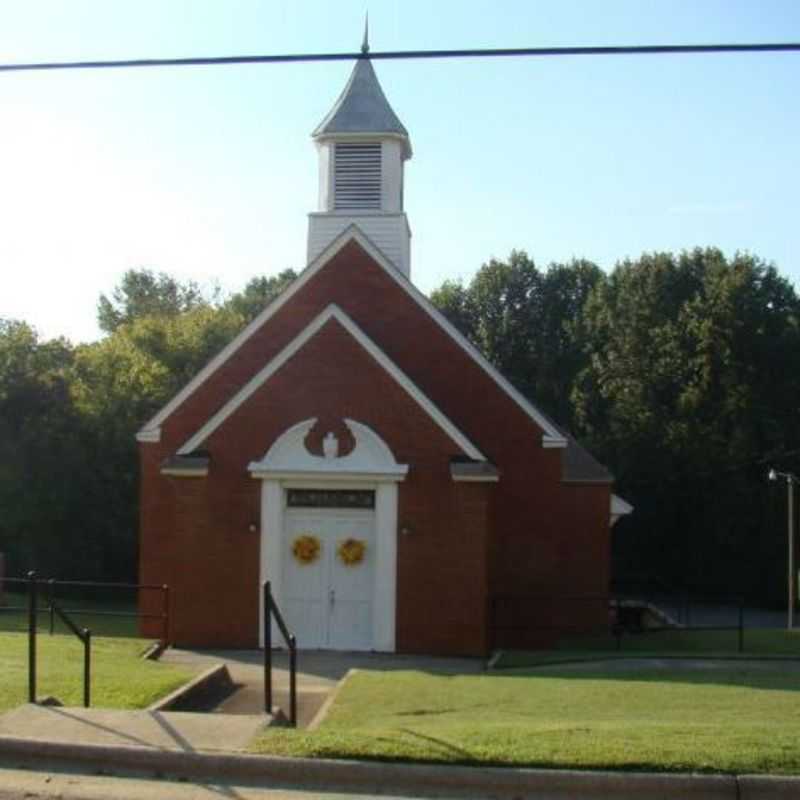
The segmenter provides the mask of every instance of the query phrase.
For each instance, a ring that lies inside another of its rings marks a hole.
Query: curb
[[[357,668],[350,668],[338,682],[318,710],[307,726],[305,730],[310,731],[316,730],[324,720],[334,702],[344,685],[351,676],[359,671]]]
[[[156,701],[147,707],[146,711],[156,711],[179,710],[184,705],[213,692],[219,690],[229,689],[233,683],[227,667],[223,662],[209,668],[164,697]]]
[[[504,654],[504,650],[498,649],[493,652],[486,665],[485,670],[490,671],[497,670],[497,664],[502,658]]]
[[[788,776],[755,775],[738,776],[739,793],[738,800],[787,800],[800,797],[800,778]]]
[[[154,642],[148,646],[140,656],[142,660],[158,660],[166,648],[167,647],[158,642]]]
[[[223,779],[247,783],[267,781],[299,789],[321,789],[384,794],[389,791],[419,797],[474,797],[479,794],[493,797],[544,800],[614,800],[777,800],[800,796],[800,778],[769,776],[751,776],[601,772],[426,765],[355,761],[300,759],[242,754],[226,754],[160,750],[148,748],[47,742],[0,736],[0,758],[37,764],[43,761],[52,767],[54,762],[95,771],[99,765],[110,772],[117,770],[193,779]]]

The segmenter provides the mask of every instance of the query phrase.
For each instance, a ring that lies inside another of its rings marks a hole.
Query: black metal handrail
[[[77,636],[84,646],[84,679],[83,693],[84,707],[90,707],[91,665],[91,639],[92,635],[90,629],[86,628],[79,628],[58,605],[53,604],[51,607],[65,625]]]
[[[263,632],[264,654],[264,680],[265,712],[271,715],[273,706],[272,667],[272,620],[273,616],[289,650],[290,693],[290,705],[289,722],[292,727],[296,727],[297,721],[296,674],[296,637],[289,632],[281,613],[272,594],[270,581],[266,581],[263,586]]]
[[[29,624],[28,628],[29,646],[29,702],[35,703],[37,695],[37,652],[36,643],[38,608],[37,589],[37,580],[36,575],[33,571],[28,574],[29,610]],[[68,629],[83,643],[84,651],[83,703],[86,708],[90,707],[91,687],[91,631],[87,628],[79,628],[70,618],[67,613],[50,599],[49,608],[51,615],[55,613]]]

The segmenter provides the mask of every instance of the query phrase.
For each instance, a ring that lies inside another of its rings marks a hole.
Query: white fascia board
[[[482,453],[394,363],[338,306],[333,303],[309,323],[307,327],[279,353],[213,416],[177,451],[177,455],[185,455],[194,451],[257,390],[333,318],[341,324],[368,353],[421,407],[429,416],[467,456],[478,461],[486,461]]]
[[[385,132],[372,132],[368,133],[358,132],[349,132],[325,133],[311,137],[318,146],[327,142],[345,141],[356,142],[373,142],[377,139],[393,139],[399,141],[403,147],[403,160],[411,159],[413,153],[409,137],[393,131]]]
[[[618,495],[612,494],[611,497],[611,506],[610,510],[613,515],[618,516],[627,515],[633,512],[634,507]]]
[[[144,443],[152,443],[159,442],[161,437],[161,428],[151,428],[145,427],[136,434],[136,441]]]
[[[366,473],[321,470],[316,472],[305,471],[301,472],[259,469],[256,461],[248,465],[248,470],[253,478],[286,481],[312,481],[314,486],[318,486],[322,483],[326,484],[343,482],[347,483],[354,482],[360,485],[370,486],[375,483],[390,482],[394,483],[404,481],[407,474],[408,467],[395,472],[375,473]]]
[[[383,253],[356,227],[351,234],[376,262],[380,264],[391,278],[414,299],[443,330],[513,399],[536,423],[544,432],[541,443],[546,447],[566,447],[567,439],[498,371],[490,363],[410,281],[396,269]]]
[[[397,268],[367,236],[355,225],[350,225],[313,260],[300,275],[199,372],[187,385],[142,428],[142,432],[156,428],[243,345],[260,327],[276,313],[350,241],[355,240],[370,256],[495,382],[502,390],[514,400],[543,431],[542,447],[566,447],[567,442],[564,436],[498,371],[489,362]]]
[[[197,469],[173,467],[165,467],[160,470],[160,474],[175,477],[189,478],[206,477],[208,474],[208,468]]]
[[[142,427],[140,434],[159,427],[184,401],[231,357],[265,323],[285,305],[319,270],[328,261],[332,258],[353,238],[354,225],[347,229],[313,260],[298,277],[215,356],[161,410]]]

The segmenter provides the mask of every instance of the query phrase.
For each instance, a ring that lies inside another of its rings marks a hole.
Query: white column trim
[[[263,585],[266,580],[270,580],[272,584],[273,597],[281,598],[282,537],[284,517],[284,503],[283,488],[279,480],[263,480],[261,490],[260,545],[259,620],[259,646],[263,648]],[[273,629],[273,642],[276,633]]]
[[[376,486],[375,520],[376,530],[376,561],[374,577],[373,602],[373,649],[383,652],[395,652],[397,557],[397,526],[398,488],[396,483],[381,483]]]

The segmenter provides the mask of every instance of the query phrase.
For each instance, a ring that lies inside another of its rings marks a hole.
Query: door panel
[[[296,634],[299,647],[345,650],[368,650],[373,647],[372,610],[374,590],[375,536],[374,512],[336,509],[312,512],[287,509],[283,552],[283,565],[281,606],[289,629]],[[302,534],[311,534],[320,541],[321,549],[318,559],[310,564],[303,564],[296,559],[292,551],[293,542]],[[363,560],[355,565],[344,565],[337,553],[338,546],[348,538],[357,538],[367,545]]]
[[[283,550],[282,596],[281,609],[290,632],[295,633],[299,647],[316,649],[325,647],[327,634],[327,590],[326,543],[324,537],[320,535],[319,517],[292,514],[287,516],[285,540]],[[304,533],[316,536],[322,542],[322,550],[317,560],[309,564],[300,563],[294,556],[292,550],[293,542]]]
[[[372,648],[372,613],[374,570],[374,515],[344,519],[331,520],[331,531],[333,543],[330,576],[330,588],[334,592],[329,625],[329,645],[332,649],[367,650]],[[345,565],[338,556],[338,546],[349,538],[356,538],[366,543],[366,549],[363,561],[355,565]]]

